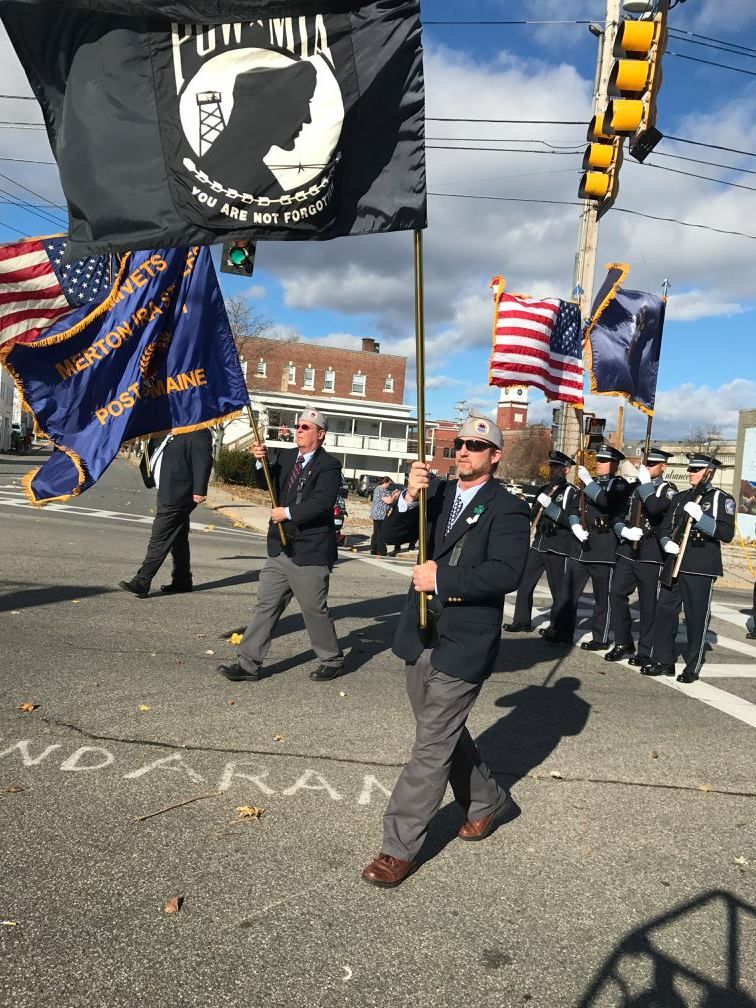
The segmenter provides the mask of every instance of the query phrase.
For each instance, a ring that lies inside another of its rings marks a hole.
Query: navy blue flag
[[[607,277],[595,300],[591,318],[585,333],[585,357],[590,376],[590,390],[598,394],[624,396],[631,404],[649,416],[653,416],[660,357],[666,300],[653,294],[625,289],[620,286],[630,269],[624,264],[609,264]]]
[[[124,256],[115,284],[106,298],[93,310],[91,304],[74,309],[45,330],[44,335],[32,342],[14,344],[4,360],[36,421],[37,430],[52,439],[56,449],[42,467],[27,474],[23,484],[32,503],[41,504],[77,495],[92,486],[109,466],[123,442],[158,432],[180,433],[207,427],[246,408],[249,398],[209,250],[196,248],[133,253]]]

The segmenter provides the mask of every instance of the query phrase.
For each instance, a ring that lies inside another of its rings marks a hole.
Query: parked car
[[[357,488],[357,493],[364,498],[372,497],[373,492],[380,481],[382,477],[371,475],[362,475],[359,480]]]
[[[346,545],[346,537],[343,531],[344,521],[348,514],[346,507],[346,498],[348,495],[349,489],[346,484],[342,484],[336,499],[333,509],[333,520],[337,535],[337,544],[340,546]]]

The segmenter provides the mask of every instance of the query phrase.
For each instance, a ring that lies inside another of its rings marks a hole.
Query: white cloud
[[[257,284],[259,285],[254,285],[248,290],[244,292],[243,296],[250,300],[263,300],[267,295],[267,290],[265,286]]]
[[[742,304],[714,297],[701,290],[692,290],[682,294],[673,294],[669,296],[666,313],[666,321],[671,322],[686,322],[715,317],[730,317],[743,314],[747,310]]]

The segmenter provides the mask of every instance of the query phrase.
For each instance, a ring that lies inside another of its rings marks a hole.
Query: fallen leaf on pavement
[[[281,741],[285,740],[285,735],[281,734],[275,734],[273,738],[274,741]]]
[[[562,773],[558,771],[551,771],[549,775],[552,778],[556,779],[563,780],[564,778]]]
[[[4,789],[5,793],[19,793],[25,790],[23,786],[19,785],[10,785]]]
[[[245,526],[243,522],[237,521],[233,523],[233,527],[236,528],[244,528]]]
[[[738,857],[734,858],[734,862],[739,865],[744,866],[749,866],[749,861],[743,855]]]
[[[650,754],[650,757],[653,759],[657,759],[658,757],[658,752],[654,751],[653,750]]]
[[[247,806],[241,806],[236,808],[236,810],[240,819],[255,819],[259,820],[266,811],[265,807]]]
[[[233,699],[229,700],[227,702],[228,705],[233,705],[235,704],[235,700]]]
[[[21,704],[17,709],[22,712],[31,712],[37,709],[41,705],[29,702]]]
[[[198,633],[197,636],[197,638],[201,639],[207,637],[207,634],[203,633]]]
[[[79,604],[81,603],[81,599],[74,599],[73,601],[72,599],[72,604]]]
[[[140,704],[138,708],[139,712],[147,712],[151,710],[151,706],[144,704]]]
[[[172,896],[166,903],[163,909],[166,914],[174,914],[179,912],[184,901],[184,896]]]
[[[215,653],[215,651],[211,649],[207,649],[205,653],[208,655],[214,655]]]
[[[699,788],[700,791],[707,793],[711,791],[713,787],[709,784],[701,784]]]
[[[2,920],[0,923],[3,926],[14,927],[18,926],[18,922],[9,920]]]
[[[15,610],[10,612],[11,615],[19,615],[20,613],[20,611]]]
[[[204,530],[206,531],[210,531],[214,530],[215,526],[212,524],[208,524],[205,528]]]
[[[346,692],[344,691],[340,691],[340,697],[346,697]]]
[[[230,635],[228,639],[228,643],[235,646],[240,644],[242,642],[243,636],[242,634],[235,632]]]

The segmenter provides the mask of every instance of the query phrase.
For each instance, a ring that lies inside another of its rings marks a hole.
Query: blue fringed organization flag
[[[74,308],[45,329],[44,335],[28,343],[10,342],[3,347],[3,358],[35,420],[37,430],[51,439],[56,449],[42,467],[27,474],[23,484],[31,503],[42,504],[78,495],[93,485],[108,467],[123,442],[154,433],[190,431],[212,425],[239,412],[248,405],[249,399],[209,249],[196,247],[133,253],[123,257],[115,284],[99,305]]]
[[[654,410],[666,301],[650,293],[625,289],[621,285],[630,270],[626,263],[607,264],[607,276],[595,300],[591,318],[586,328],[585,339],[585,357],[590,376],[590,391],[598,394],[623,396],[632,405],[652,417]]]

